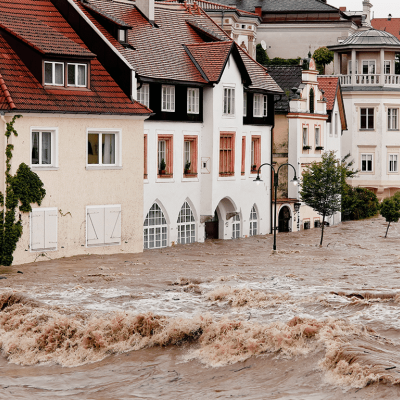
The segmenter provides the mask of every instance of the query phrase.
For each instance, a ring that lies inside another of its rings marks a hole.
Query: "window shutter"
[[[37,250],[44,249],[45,245],[45,211],[33,210],[31,213],[31,250]]]
[[[93,245],[97,245],[104,244],[104,207],[87,207],[87,246]]]
[[[45,210],[44,213],[44,248],[50,250],[55,250],[57,247],[57,209],[52,210]]]
[[[105,210],[105,244],[114,243],[121,243],[121,206],[113,206],[111,207],[106,207]]]

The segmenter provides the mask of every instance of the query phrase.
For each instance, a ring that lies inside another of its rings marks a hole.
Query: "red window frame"
[[[235,164],[234,166],[235,160],[235,132],[220,132],[220,144],[219,167],[219,176],[225,177],[228,176],[233,176],[235,172],[234,170]]]
[[[184,153],[183,156],[183,172],[186,177],[195,176],[197,176],[198,154],[198,136],[196,135],[185,135],[184,138],[184,143],[183,152],[185,153],[185,142],[190,142],[190,162],[191,164],[190,173],[185,173],[185,155]]]
[[[261,164],[261,136],[259,135],[255,135],[251,137],[252,146],[251,151],[253,152],[254,150],[254,154],[251,160],[251,164],[250,168],[252,174],[256,174]],[[253,167],[255,164],[255,168]]]
[[[147,168],[147,134],[145,134],[144,137],[144,179],[147,179],[148,175]]]
[[[242,176],[245,175],[245,163],[246,145],[246,138],[244,135],[242,138],[242,151],[241,168],[241,174]]]
[[[158,135],[157,146],[157,162],[158,178],[172,178],[173,176],[173,135]],[[166,155],[165,160],[164,158],[166,165],[166,173],[164,174],[160,174],[159,168],[158,168],[160,160],[159,159],[159,142],[163,140],[166,144],[165,149]]]

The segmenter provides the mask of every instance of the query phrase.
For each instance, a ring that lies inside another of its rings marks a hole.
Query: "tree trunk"
[[[390,226],[390,222],[389,221],[387,228],[385,236],[386,239],[388,231],[388,230]]]
[[[325,221],[325,214],[323,214],[322,226],[321,235],[320,246],[322,246],[323,240],[324,231]]]

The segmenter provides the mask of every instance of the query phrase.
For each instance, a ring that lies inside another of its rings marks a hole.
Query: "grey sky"
[[[387,17],[390,12],[394,18],[400,18],[399,0],[369,0],[373,5],[372,10],[375,18],[383,18]],[[354,11],[358,11],[362,10],[362,0],[328,0],[327,3],[335,7],[346,6],[348,10]]]

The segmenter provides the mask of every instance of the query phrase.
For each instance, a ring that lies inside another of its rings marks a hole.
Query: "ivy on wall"
[[[22,115],[15,115],[10,122],[6,123],[6,130],[5,135],[7,139],[6,151],[5,190],[5,195],[0,192],[0,205],[2,208],[0,212],[0,264],[7,266],[11,265],[13,260],[13,254],[23,231],[21,216],[17,220],[16,215],[18,211],[26,213],[32,211],[31,203],[40,205],[46,193],[43,183],[37,174],[32,171],[26,163],[21,163],[14,176],[10,173],[11,169],[11,162],[14,145],[9,143],[10,135],[19,136],[14,127],[15,121]]]

